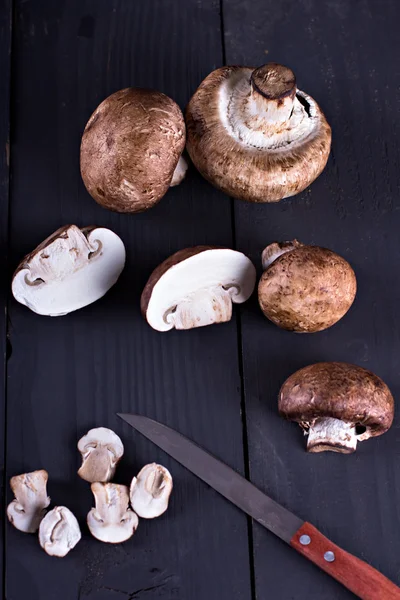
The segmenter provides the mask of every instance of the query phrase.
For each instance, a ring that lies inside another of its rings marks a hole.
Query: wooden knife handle
[[[290,541],[290,545],[300,553],[338,581],[363,600],[400,600],[400,588],[371,566],[335,545],[317,529],[309,523],[305,522]]]

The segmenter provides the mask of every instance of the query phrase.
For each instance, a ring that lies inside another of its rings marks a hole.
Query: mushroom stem
[[[263,251],[261,256],[262,266],[265,271],[275,260],[276,260],[282,255],[303,246],[303,244],[295,239],[295,240],[280,243],[276,242],[269,244]]]
[[[174,171],[170,186],[171,187],[178,185],[182,182],[186,174],[186,172],[188,168],[188,163],[186,159],[181,155]]]
[[[287,121],[291,116],[297,89],[295,76],[292,70],[284,66],[274,63],[269,63],[254,70],[251,76],[251,98],[248,108],[252,114],[257,113],[265,121],[271,124],[278,124]]]
[[[326,451],[331,451],[345,454],[354,452],[356,450],[357,442],[356,428],[354,423],[345,422],[339,419],[328,417],[317,418],[314,424],[310,428],[308,434],[307,451],[315,453]]]
[[[175,307],[167,311],[164,316],[164,319],[168,324],[173,323],[176,329],[181,330],[210,325],[216,323],[220,323],[230,321],[232,314],[232,296],[238,291],[237,287],[231,287],[227,290],[220,286],[216,286],[208,289],[201,289],[194,293],[187,296]]]

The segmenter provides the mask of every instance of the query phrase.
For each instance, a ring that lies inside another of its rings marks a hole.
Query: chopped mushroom
[[[111,430],[103,427],[99,427],[91,430],[78,441],[78,449],[82,456],[83,461],[78,473],[81,478],[89,482],[109,482],[114,476],[117,464],[123,455],[124,451],[124,447],[120,437]]]
[[[138,88],[127,88],[114,93],[102,102],[91,116],[85,128],[82,139],[80,159],[82,179],[89,193],[101,206],[115,211],[135,213],[149,209],[163,197],[170,186],[179,184],[185,176],[187,162],[181,155],[184,149],[186,134],[184,119],[180,108],[171,98],[157,91]]]
[[[231,196],[254,202],[274,202],[299,193],[315,180],[325,167],[330,150],[331,130],[318,104],[307,94],[297,89],[295,76],[289,68],[275,63],[270,63],[256,69],[236,66],[226,66],[213,71],[201,84],[189,102],[186,112],[187,134],[187,149],[192,161],[201,174],[215,186]]]
[[[262,254],[262,263],[265,270],[259,282],[258,291],[259,304],[265,316],[281,328],[302,333],[311,333],[324,330],[338,322],[349,310],[355,298],[357,285],[354,271],[346,260],[330,250],[321,247],[304,245],[295,240],[291,242],[274,243],[266,247]]]
[[[48,479],[48,473],[44,470],[38,470],[33,472],[27,473],[12,477],[10,481],[10,486],[16,498],[8,505],[7,514],[9,520],[15,527],[21,531],[29,533],[33,533],[37,531],[42,520],[50,503],[50,499],[47,494],[46,487]]]
[[[63,557],[67,555],[69,551],[73,549],[81,539],[81,533],[77,519],[69,509],[63,506],[58,506],[49,512],[41,522],[39,530],[39,542],[41,546],[50,556]]]
[[[173,328],[186,329],[230,321],[232,314],[232,303],[243,303],[249,298],[254,289],[256,274],[254,266],[248,257],[234,250],[207,246],[199,246],[179,251],[167,259],[155,269],[145,287],[141,299],[142,312],[150,326],[159,331],[167,331]]]
[[[91,304],[103,296],[116,282],[125,265],[125,248],[121,239],[109,229],[87,227],[81,229],[74,225],[68,225],[58,230],[41,244],[20,263],[13,277],[12,290],[15,299],[38,314],[52,316],[61,316]]]
[[[108,543],[120,543],[125,541],[131,537],[137,529],[139,521],[138,516],[129,507],[129,492],[127,486],[110,483],[92,483],[91,488],[95,498],[96,507],[89,512],[87,518],[87,524],[92,535],[100,541]]]
[[[152,463],[143,467],[137,476],[133,478],[130,489],[130,499],[133,510],[137,513],[139,517],[150,519],[160,516],[167,510],[170,495],[172,491],[173,484],[170,472],[164,467],[156,463]]]
[[[346,363],[329,362],[314,364],[301,369],[290,376],[282,386],[279,398],[279,411],[282,416],[298,423],[308,437],[307,451],[316,453],[328,450],[347,454],[355,451],[358,442],[383,434],[390,428],[394,415],[394,400],[388,387],[379,377],[364,368]]]

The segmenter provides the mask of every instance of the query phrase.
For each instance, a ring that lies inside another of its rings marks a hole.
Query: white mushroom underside
[[[11,483],[15,498],[7,507],[7,515],[9,520],[15,527],[21,531],[29,533],[33,533],[37,531],[41,521],[46,513],[46,509],[50,503],[50,499],[47,494],[46,487],[48,475],[45,470],[40,470],[13,477]]]
[[[167,331],[175,327],[181,329],[187,329],[217,322],[223,322],[231,318],[231,302],[241,303],[247,300],[253,291],[256,277],[254,265],[244,254],[230,249],[211,249],[199,253],[171,267],[154,285],[147,309],[146,315],[148,323],[155,329],[159,331]]]
[[[366,438],[364,433],[357,437],[356,427],[354,423],[345,422],[336,418],[328,417],[324,417],[316,420],[314,424],[309,429],[308,434],[307,449],[312,452],[317,452],[327,450],[346,452],[350,453],[356,451],[357,441]]]
[[[73,548],[74,548],[81,538],[81,534],[78,522],[72,512],[67,507],[56,507],[49,512],[40,524],[39,533],[39,541],[42,548],[50,555],[59,557],[63,557]]]
[[[100,541],[108,543],[120,543],[125,541],[131,537],[137,528],[139,520],[136,514],[128,508],[129,502],[129,492],[127,486],[109,483],[103,484],[99,483],[95,483],[90,486],[95,497],[96,507],[91,510],[87,516],[87,524],[92,535]]]
[[[149,519],[157,517],[161,515],[167,510],[170,496],[173,486],[172,477],[169,471],[164,467],[155,463],[144,466],[138,476],[133,478],[130,489],[130,497],[132,508],[140,517]]]
[[[275,260],[277,260],[281,256],[286,253],[294,250],[298,248],[301,244],[297,242],[287,242],[283,244],[273,243],[266,247],[262,253],[261,258],[262,266],[265,271]]]
[[[68,229],[68,237],[59,237],[32,259],[29,264],[30,268],[23,269],[15,275],[12,286],[13,294],[17,301],[25,305],[38,314],[53,316],[60,316],[88,305],[102,297],[116,282],[125,265],[125,249],[122,240],[109,229],[97,228],[90,233],[87,240],[79,229],[74,226]]]
[[[220,118],[226,130],[233,139],[245,146],[263,151],[267,150],[280,152],[282,148],[290,144],[292,150],[294,145],[303,143],[305,139],[317,125],[318,113],[314,100],[302,91],[298,90],[294,101],[290,117],[282,127],[271,126],[267,112],[260,111],[261,102],[254,99],[251,89],[250,80],[253,69],[243,68],[233,72],[221,85],[219,96],[219,110]],[[302,97],[308,105],[308,113],[298,97]],[[269,101],[265,98],[265,106],[276,105],[276,101]]]
[[[170,186],[171,187],[178,185],[182,182],[186,174],[188,167],[188,163],[184,157],[180,156],[179,160],[176,167],[171,181]]]

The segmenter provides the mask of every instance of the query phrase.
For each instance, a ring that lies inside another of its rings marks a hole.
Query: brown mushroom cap
[[[81,146],[81,174],[87,190],[96,201],[105,208],[120,212],[139,212],[149,209],[163,197],[171,184],[174,173],[185,145],[185,125],[182,113],[179,107],[171,98],[157,91],[138,88],[127,88],[114,93],[102,102],[91,116],[84,130]]]
[[[269,264],[260,279],[258,290],[259,302],[264,315],[279,327],[292,331],[310,333],[323,330],[333,325],[347,313],[355,298],[357,286],[354,271],[346,260],[330,250],[314,246],[305,246],[296,241],[287,249],[283,249],[280,256],[275,244],[270,244],[278,257]],[[264,259],[268,263],[267,247],[263,254]]]
[[[383,434],[390,428],[394,417],[394,399],[387,385],[375,374],[361,367],[345,363],[333,362],[321,362],[306,367],[297,371],[287,379],[280,390],[278,407],[281,415],[289,420],[298,422],[306,431],[313,425],[316,420],[322,417],[330,417],[359,426],[365,427],[366,431],[357,437],[359,441]]]
[[[192,161],[203,176],[228,195],[254,202],[273,202],[300,193],[323,171],[328,158],[331,140],[331,129],[317,103],[309,96],[296,88],[295,77],[290,69],[274,63],[270,63],[257,69],[239,66],[228,66],[217,69],[205,78],[191,99],[186,110],[187,138],[187,148]]]

